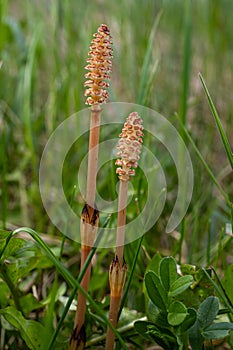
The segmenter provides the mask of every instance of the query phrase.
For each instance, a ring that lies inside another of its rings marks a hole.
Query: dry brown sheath
[[[120,263],[118,259],[118,256],[116,255],[112,262],[110,266],[109,275],[109,279],[111,295],[112,296],[116,298],[121,298],[122,292],[124,285],[126,276],[126,272],[127,268],[125,261],[124,261],[122,265]]]
[[[117,323],[117,319],[119,306],[125,281],[127,267],[125,261],[122,266],[121,264],[120,264],[117,256],[116,255],[114,260],[113,258],[111,265],[110,266],[109,274],[110,292],[110,298],[111,298],[109,314],[109,320],[116,329]],[[114,344],[115,336],[111,329],[108,326],[107,332],[105,349],[110,350],[114,348]]]

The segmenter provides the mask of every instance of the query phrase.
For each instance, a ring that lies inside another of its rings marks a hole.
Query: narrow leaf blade
[[[223,338],[227,336],[228,336],[230,330],[233,329],[233,323],[224,322],[220,322],[211,325],[202,332],[202,336],[207,339],[216,339]]]
[[[210,95],[204,80],[201,74],[199,72],[199,77],[201,81],[202,85],[208,100],[212,113],[214,118],[221,137],[226,152],[232,169],[233,169],[233,156],[230,144],[227,137],[222,125],[216,109]]]
[[[189,288],[189,287],[193,282],[193,278],[191,275],[187,275],[179,278],[172,284],[169,292],[169,296],[173,297],[181,293],[187,289]]]
[[[148,44],[142,68],[142,72],[139,87],[139,92],[137,100],[138,105],[139,104],[143,104],[145,100],[146,96],[146,92],[149,90],[148,86],[149,76],[151,79],[151,75],[149,75],[150,64],[150,60],[153,48],[154,43],[154,39],[156,32],[162,13],[163,12],[159,12],[159,13],[155,19],[155,21],[152,28]],[[154,75],[156,71],[156,69],[155,68],[154,71]]]
[[[218,313],[219,307],[219,301],[217,297],[211,296],[204,300],[199,307],[198,312],[197,319],[198,317],[198,322],[200,326],[200,328],[205,328],[209,326],[214,320],[216,317]]]
[[[160,264],[160,276],[162,283],[164,287],[167,292],[170,290],[170,286],[175,282],[178,277],[177,271],[177,267],[175,259],[172,257],[166,257],[164,258],[163,258]]]

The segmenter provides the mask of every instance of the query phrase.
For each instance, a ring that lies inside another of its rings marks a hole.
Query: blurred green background
[[[233,3],[229,0],[209,0],[183,1],[153,0],[85,1],[81,0],[45,1],[14,1],[0,0],[0,85],[1,89],[0,112],[1,151],[0,156],[1,178],[1,217],[2,227],[29,226],[41,232],[54,234],[58,233],[47,217],[41,202],[38,184],[38,170],[40,158],[44,147],[54,129],[66,118],[85,107],[83,88],[86,60],[92,35],[101,23],[106,23],[111,30],[114,54],[110,95],[110,102],[117,101],[139,103],[158,111],[179,128],[176,115],[188,129],[199,150],[227,194],[232,194],[232,175],[229,164],[198,76],[199,71],[203,75],[229,138],[232,132],[233,118],[233,101],[232,97],[233,75],[233,23],[232,19]],[[195,183],[193,197],[186,219],[184,260],[198,260],[201,256],[193,257],[194,252],[203,254],[208,244],[215,245],[220,238],[226,223],[231,221],[229,209],[188,142],[195,174]],[[145,242],[153,240],[148,249],[153,251],[160,250],[176,254],[176,238],[164,235],[164,229],[168,214],[174,205],[175,193],[168,198],[168,202],[159,222],[154,229],[155,235],[146,235]],[[177,179],[174,167],[169,160],[164,162],[164,169],[170,190],[175,192]],[[72,193],[73,177],[65,174],[64,180],[68,193]],[[69,166],[75,174],[78,164],[74,153]],[[83,203],[76,199],[77,210],[81,210]],[[83,143],[82,147],[86,151],[87,144]],[[100,179],[99,188],[104,186]],[[108,183],[108,177],[102,180]]]

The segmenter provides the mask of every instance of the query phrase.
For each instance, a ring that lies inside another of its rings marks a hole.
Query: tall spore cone
[[[112,44],[110,32],[108,26],[103,24],[98,28],[98,32],[94,34],[94,38],[91,43],[90,50],[88,54],[90,56],[87,60],[88,65],[85,68],[90,71],[84,75],[88,80],[83,84],[87,88],[84,94],[87,96],[86,103],[88,105],[93,105],[105,103],[108,98],[108,93],[107,89],[109,86],[108,80],[110,79],[110,75],[112,64],[111,57],[112,59]]]
[[[107,101],[108,95],[107,89],[109,86],[108,80],[110,79],[112,51],[112,44],[109,29],[104,23],[98,28],[98,32],[94,34],[94,38],[91,43],[89,57],[87,60],[88,65],[85,68],[90,71],[84,75],[88,79],[84,84],[87,88],[84,95],[87,97],[86,104],[90,105],[90,124],[89,141],[88,164],[87,174],[86,201],[82,213],[80,228],[81,234],[81,269],[83,268],[94,243],[98,228],[99,214],[98,210],[95,205],[96,183],[96,177],[98,165],[98,155],[101,112],[101,104]],[[73,330],[71,336],[69,346],[69,350],[81,350],[84,348],[86,339],[85,326],[86,299],[80,291],[78,293],[78,301]],[[87,293],[91,274],[91,267],[89,263],[80,285]]]
[[[119,152],[116,154],[120,157],[115,164],[119,166],[116,171],[120,180],[125,181],[129,181],[131,176],[135,176],[135,170],[131,168],[137,168],[141,150],[143,133],[142,119],[140,117],[137,112],[132,112],[127,118],[121,133],[119,136],[120,138],[118,142],[118,147]]]

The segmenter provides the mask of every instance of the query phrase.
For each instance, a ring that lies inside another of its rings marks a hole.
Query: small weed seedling
[[[161,346],[166,350],[176,350],[188,349],[189,343],[192,347],[192,350],[202,350],[206,339],[216,339],[225,337],[233,327],[233,323],[223,322],[213,323],[219,311],[219,301],[217,297],[211,296],[204,300],[200,305],[197,311],[192,307],[187,307],[184,303],[180,301],[182,293],[184,292],[193,284],[194,280],[192,275],[179,276],[177,272],[177,265],[174,257],[166,257],[161,260],[158,273],[152,271],[148,271],[145,276],[145,284],[149,299],[150,310],[148,312],[150,321],[139,321],[135,322],[135,328],[141,335],[147,339],[155,342]]]

